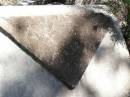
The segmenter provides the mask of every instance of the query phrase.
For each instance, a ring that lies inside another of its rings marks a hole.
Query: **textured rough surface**
[[[64,14],[45,14],[42,16],[18,16],[12,17],[14,16],[7,16],[1,19],[1,28],[3,28],[3,33],[13,38],[14,43],[16,40],[18,45],[19,44],[24,47],[27,51],[35,56],[35,58],[39,59],[39,61],[41,61],[42,66],[47,68],[50,71],[57,77],[66,84],[70,87],[75,87],[78,83],[82,76],[86,68],[99,45],[105,33],[110,29],[114,30],[113,27],[114,23],[110,17],[105,15],[102,13],[97,13],[89,9],[86,9],[82,7],[68,6],[70,7],[60,6],[58,7],[63,9],[70,10]],[[71,11],[75,11],[74,16]],[[52,12],[56,12],[53,9]],[[52,8],[51,6],[47,8]],[[3,19],[4,22],[2,22]]]
[[[0,97],[78,97],[129,97],[130,88],[129,83],[130,85],[130,71],[129,54],[127,50],[121,33],[118,27],[115,23],[113,24],[110,23],[112,26],[107,30],[103,30],[103,32],[105,31],[104,37],[100,45],[89,64],[82,78],[76,88],[72,90],[68,90],[63,84],[44,69],[41,65],[37,63],[28,55],[19,48],[5,36],[2,33],[3,33],[7,35],[9,35],[2,29],[7,29],[5,28],[7,27],[2,24],[8,24],[12,23],[13,24],[10,19],[8,20],[6,16],[6,18],[1,18],[0,26],[4,28],[0,29],[1,30],[0,39],[0,89]],[[12,29],[16,27],[14,26],[13,26],[9,31],[11,35],[13,35],[11,31],[18,30],[20,30],[18,29]],[[79,37],[78,37],[74,37],[74,40],[78,41]],[[57,64],[52,64],[52,66],[54,65],[54,67],[58,65]],[[10,21],[8,23],[4,21],[6,20]],[[95,24],[93,22],[89,24],[91,25]],[[106,27],[107,27],[107,23],[109,24],[109,22],[107,22],[105,26]],[[89,44],[93,43],[93,41],[90,41]],[[19,29],[21,29],[22,28],[17,25]],[[24,30],[19,34],[23,34]],[[73,36],[69,38],[73,40]],[[88,41],[82,40],[83,42],[87,42]],[[83,31],[84,29],[84,25],[82,29]],[[66,36],[68,41],[68,36]],[[10,26],[8,25],[8,27],[12,27]],[[86,59],[83,60],[87,60],[87,56]],[[21,44],[24,44],[24,40],[23,43]],[[86,38],[89,39],[89,37]],[[90,28],[92,27],[87,27]],[[19,36],[21,35],[16,35]]]

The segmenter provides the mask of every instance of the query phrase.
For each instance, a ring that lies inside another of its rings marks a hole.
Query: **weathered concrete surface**
[[[34,11],[31,11],[36,8],[30,7],[29,8],[31,9],[26,9],[24,7],[11,7],[12,11],[11,12],[8,16],[3,16],[9,13],[3,12],[1,18],[0,25],[3,30],[2,32],[11,38],[14,42],[17,41],[17,44],[25,50],[25,48],[27,52],[28,50],[30,55],[40,60],[42,65],[42,66],[47,68],[50,71],[57,77],[66,84],[70,87],[73,88],[77,85],[83,74],[86,68],[99,45],[105,33],[107,33],[110,29],[114,30],[113,26],[114,22],[110,17],[105,15],[101,13],[97,13],[89,9],[85,9],[84,7],[74,6],[46,6],[42,7],[35,7],[39,8],[40,12],[34,13],[38,10]],[[19,15],[15,14],[20,11],[15,9],[19,9],[21,8],[20,13],[23,15]],[[4,7],[3,9],[9,10],[9,8]],[[46,8],[48,12],[44,12],[45,10]],[[60,10],[56,10],[55,11],[55,7],[58,9]]]
[[[49,73],[39,64],[37,63],[29,56],[19,48],[5,36],[1,32],[0,37],[0,90],[0,97],[129,97],[130,87],[130,71],[129,54],[126,48],[126,46],[122,37],[122,35],[116,24],[113,25],[114,29],[115,30],[108,30],[105,34],[104,38],[92,59],[81,80],[76,88],[72,90],[68,90],[60,81],[56,79]],[[113,32],[117,32],[118,33],[113,33]],[[1,31],[3,31],[2,28]]]

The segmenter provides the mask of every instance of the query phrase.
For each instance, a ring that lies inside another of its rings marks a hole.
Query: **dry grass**
[[[5,5],[9,5],[14,4],[18,3],[16,2],[20,0],[0,0],[0,4]]]

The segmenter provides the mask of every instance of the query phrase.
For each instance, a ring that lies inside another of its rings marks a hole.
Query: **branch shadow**
[[[42,73],[39,73],[39,71],[37,71],[27,74],[25,78],[21,80],[17,80],[9,81],[6,82],[4,87],[2,89],[2,93],[1,91],[2,97],[57,97],[58,94],[62,91],[63,85],[60,83],[55,79],[51,78],[51,76],[50,75],[46,75]]]

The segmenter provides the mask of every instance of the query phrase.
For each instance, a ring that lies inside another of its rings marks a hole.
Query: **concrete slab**
[[[1,31],[0,38],[0,73],[0,97],[78,97],[126,97],[130,96],[129,94],[130,86],[129,87],[130,81],[130,71],[129,54],[120,30],[115,22],[114,23],[113,25],[108,27],[109,29],[102,30],[104,34],[103,35],[104,37],[98,49],[96,47],[96,52],[89,63],[88,67],[85,72],[77,87],[76,88],[72,90],[68,90],[62,83],[44,69],[40,64],[36,62],[27,54],[17,46],[10,40],[5,36],[1,33],[5,33],[5,28],[7,33],[8,32],[10,33],[6,35],[11,35],[15,38],[16,38],[12,32],[14,32],[13,28],[16,26],[10,26],[10,23],[12,23],[11,18],[7,17],[2,18],[0,18]],[[95,21],[90,24],[93,25]],[[86,29],[86,26],[83,28],[81,29]],[[12,28],[7,31],[8,29],[6,28]],[[107,22],[104,23],[111,23],[107,21]],[[87,21],[83,21],[81,22],[85,22]],[[17,40],[20,38],[16,39]]]
[[[69,87],[73,88],[77,85],[83,74],[86,68],[99,45],[105,33],[109,30],[108,28],[114,29],[110,26],[115,24],[114,23],[110,17],[105,15],[101,13],[97,13],[92,10],[77,6],[65,6],[61,5],[63,6],[43,6],[37,7],[39,6],[31,7],[3,7],[4,11],[1,14],[0,24],[2,32],[9,37],[25,51],[35,59],[39,62],[40,62],[43,67],[45,67]],[[7,13],[6,10],[10,10],[8,9],[12,10],[11,13]],[[34,9],[39,9],[37,10],[32,10]],[[54,10],[54,9],[58,9],[59,10]],[[20,14],[19,12],[20,9]]]

